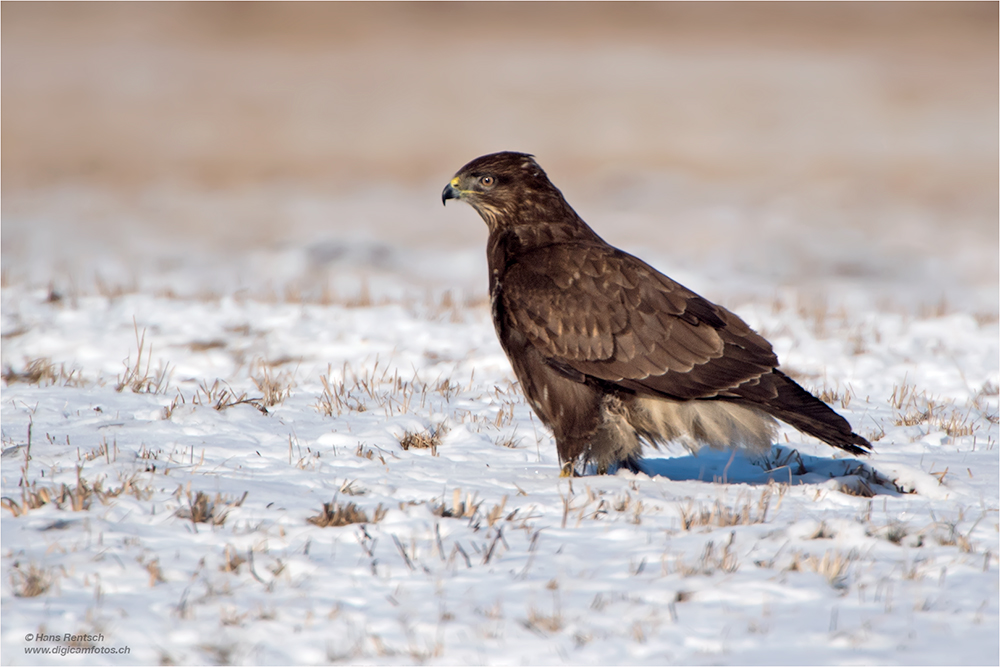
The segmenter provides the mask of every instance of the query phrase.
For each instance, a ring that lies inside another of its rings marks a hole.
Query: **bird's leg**
[[[562,464],[560,473],[559,477],[577,477],[580,475],[576,472],[573,460],[568,460]]]

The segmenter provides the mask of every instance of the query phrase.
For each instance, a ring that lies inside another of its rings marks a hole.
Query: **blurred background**
[[[577,210],[602,236],[722,303],[792,287],[828,298],[850,292],[911,309],[937,304],[989,314],[998,310],[998,178],[998,5],[994,3],[234,3],[6,3],[2,7],[2,265],[4,285],[37,285],[84,293],[99,289],[152,289],[182,295],[351,293],[362,282],[387,293],[450,287],[472,297],[486,293],[485,227],[468,206],[441,207],[440,191],[457,169],[477,155],[505,149],[532,152]]]

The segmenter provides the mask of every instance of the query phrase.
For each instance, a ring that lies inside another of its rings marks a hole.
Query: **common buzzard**
[[[693,451],[705,444],[714,447],[742,446],[761,451],[770,447],[776,433],[776,418],[851,454],[865,454],[871,443],[854,432],[846,420],[779,370],[771,345],[734,314],[678,284],[643,261],[606,243],[577,215],[530,154],[503,152],[479,157],[461,168],[443,191],[442,200],[459,199],[473,206],[489,227],[488,260],[493,321],[500,342],[534,411],[554,435],[564,476],[593,463],[600,475],[620,465],[636,471],[643,441],[655,445],[677,440]]]

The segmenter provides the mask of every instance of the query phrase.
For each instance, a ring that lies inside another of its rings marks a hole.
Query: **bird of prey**
[[[865,455],[872,445],[854,432],[845,419],[778,369],[778,360],[770,344],[733,313],[678,284],[643,261],[606,243],[581,219],[531,155],[512,151],[481,156],[462,167],[442,192],[442,202],[455,198],[473,206],[490,229],[487,249],[493,322],[499,339],[530,405],[554,435],[563,476],[577,474],[593,463],[599,475],[623,466],[637,472],[643,442],[655,446],[676,440],[694,452],[703,445],[720,448],[741,446],[760,451],[770,448],[777,430],[776,418],[841,450]]]

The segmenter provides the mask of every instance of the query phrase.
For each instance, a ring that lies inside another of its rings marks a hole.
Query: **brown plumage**
[[[499,338],[531,407],[554,434],[564,475],[592,461],[600,474],[617,464],[636,470],[643,440],[653,445],[678,440],[693,451],[704,444],[716,447],[745,446],[763,451],[773,443],[776,418],[851,454],[864,454],[872,445],[853,432],[847,421],[780,371],[771,345],[734,314],[688,290],[639,259],[607,244],[576,214],[530,154],[506,152],[479,157],[463,167],[444,190],[442,200],[459,199],[473,206],[489,227],[488,256],[493,320]]]

